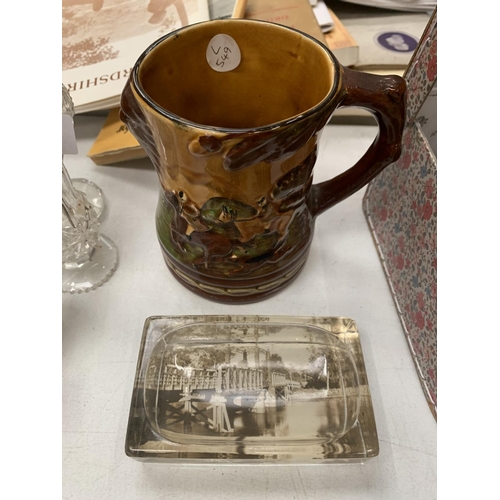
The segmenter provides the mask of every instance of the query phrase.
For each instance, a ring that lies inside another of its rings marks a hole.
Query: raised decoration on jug
[[[214,275],[245,275],[258,270],[261,273],[268,271],[300,245],[299,234],[303,239],[310,230],[311,219],[305,205],[305,197],[312,181],[312,171],[316,157],[315,148],[305,161],[282,176],[270,190],[267,195],[262,197],[252,206],[240,201],[219,197],[211,197],[199,208],[186,191],[166,192],[157,214],[159,238],[167,250],[183,263]]]
[[[147,153],[156,169],[162,190],[156,213],[156,226],[165,261],[173,275],[185,286],[206,298],[224,302],[251,302],[268,297],[292,281],[305,264],[313,236],[315,217],[360,189],[400,154],[401,132],[404,121],[404,80],[396,76],[384,77],[343,68],[324,45],[292,29],[270,23],[237,19],[212,21],[188,26],[164,37],[148,48],[137,61],[122,94],[121,117]],[[373,112],[379,124],[379,134],[368,150],[354,166],[330,180],[317,184],[312,182],[320,134],[337,107],[360,106]],[[215,72],[208,64],[197,64],[195,76],[192,69],[215,36],[222,33],[234,39],[241,50],[242,58],[237,68],[226,73]]]

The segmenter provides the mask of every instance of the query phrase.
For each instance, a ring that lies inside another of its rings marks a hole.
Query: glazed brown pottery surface
[[[167,35],[150,46],[138,60],[122,95],[121,117],[150,157],[158,174],[162,187],[156,215],[157,233],[166,263],[176,278],[195,293],[220,302],[250,302],[262,299],[278,291],[295,277],[305,263],[313,235],[315,218],[322,212],[354,193],[399,157],[404,119],[404,80],[396,76],[382,77],[353,71],[341,66],[327,48],[311,37],[290,28],[266,22],[231,19],[194,24]],[[373,144],[356,165],[333,179],[319,184],[312,183],[320,133],[337,107],[353,105],[371,110],[379,124],[380,131]],[[237,65],[229,71],[218,71],[223,64]],[[233,57],[239,48],[241,59]]]

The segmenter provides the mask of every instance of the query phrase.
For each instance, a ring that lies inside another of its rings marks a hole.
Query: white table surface
[[[307,263],[298,278],[276,296],[256,304],[234,306],[219,304],[201,298],[186,289],[173,278],[164,263],[156,237],[154,220],[159,184],[149,159],[138,160],[113,166],[96,166],[86,155],[104,121],[102,116],[77,116],[75,120],[79,154],[65,157],[65,164],[72,178],[82,177],[94,181],[104,192],[107,205],[100,230],[116,243],[119,253],[119,265],[114,275],[101,287],[88,293],[62,296],[62,335],[63,415],[62,424],[63,498],[99,500],[199,499],[269,498],[274,499],[436,499],[436,423],[426,403],[394,303],[362,210],[362,190],[320,216],[316,222],[316,231]],[[140,340],[145,318],[155,315],[209,314],[238,314],[348,316],[356,321],[359,329],[371,391],[380,444],[380,456],[358,465],[258,466],[145,464],[126,457],[124,450],[126,428]],[[376,127],[367,125],[329,125],[324,130],[315,171],[315,182],[325,180],[351,166],[369,145],[376,134]]]

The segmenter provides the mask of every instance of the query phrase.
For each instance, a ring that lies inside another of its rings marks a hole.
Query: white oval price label
[[[241,58],[241,53],[239,47],[236,42],[231,36],[224,34],[218,34],[212,38],[208,45],[206,53],[207,61],[211,68],[219,72],[226,72],[234,70],[240,64]]]

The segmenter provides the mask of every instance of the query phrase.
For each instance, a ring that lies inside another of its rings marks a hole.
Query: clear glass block
[[[145,324],[132,399],[126,443],[127,456],[146,461],[204,462],[218,460],[233,462],[263,461],[272,463],[359,462],[378,455],[378,439],[368,383],[356,323],[350,318],[327,318],[240,316],[149,317]]]

